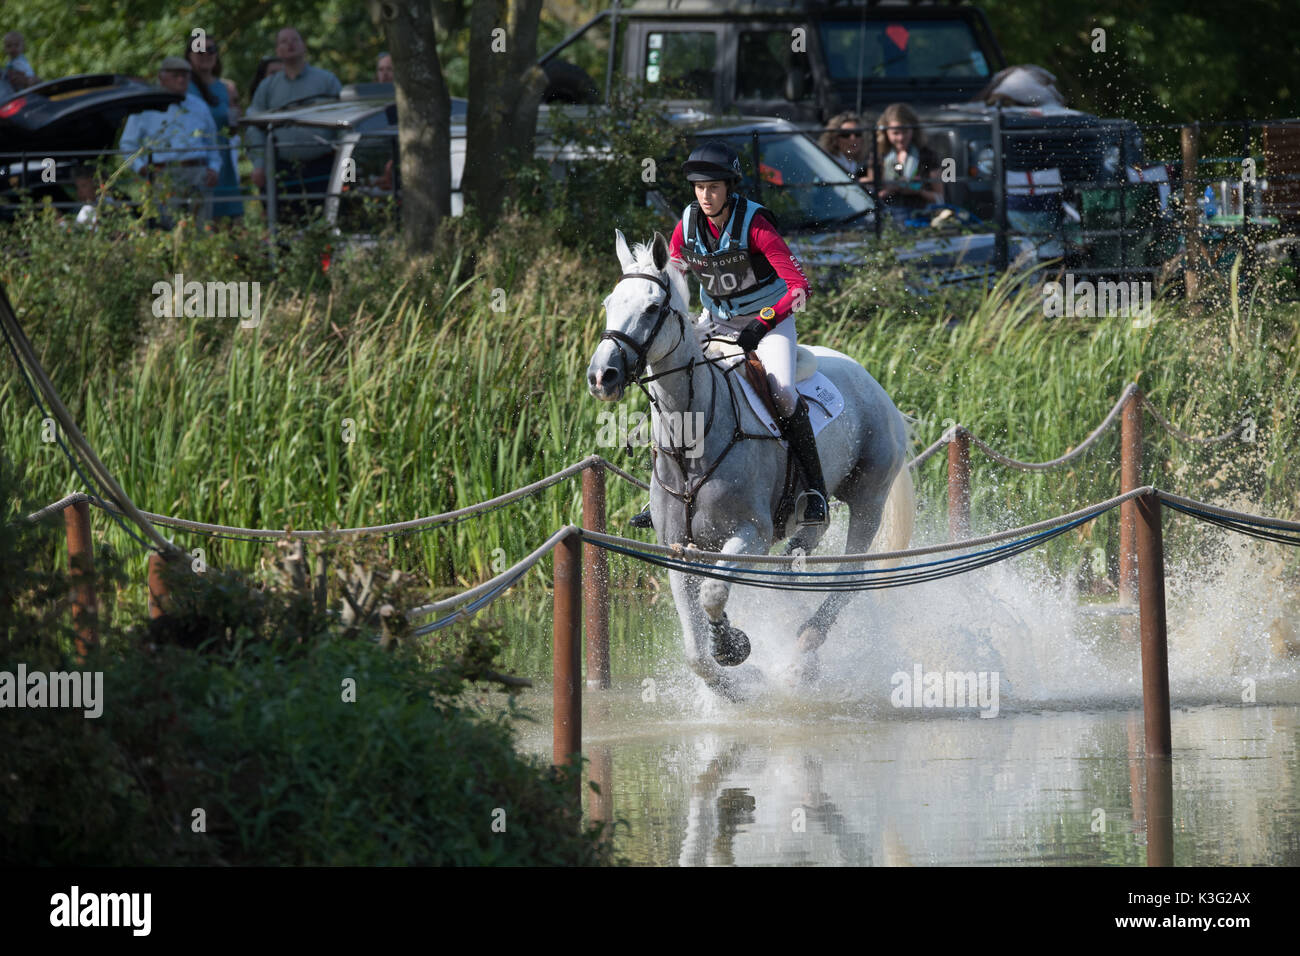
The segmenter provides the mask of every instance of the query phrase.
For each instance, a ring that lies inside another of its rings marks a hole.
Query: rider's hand
[[[738,338],[738,344],[744,352],[751,352],[756,350],[759,342],[769,330],[760,320],[754,319],[742,330]]]

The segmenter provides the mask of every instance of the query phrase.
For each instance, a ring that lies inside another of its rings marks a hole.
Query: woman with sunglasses
[[[857,114],[850,112],[843,112],[831,118],[819,140],[819,146],[839,164],[852,177],[862,182],[868,181],[870,173],[870,159],[867,149],[863,122]]]

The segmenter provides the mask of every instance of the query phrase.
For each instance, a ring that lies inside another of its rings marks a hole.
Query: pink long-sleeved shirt
[[[750,250],[764,256],[787,286],[787,292],[774,307],[776,315],[771,321],[763,322],[757,315],[753,316],[770,330],[793,313],[795,304],[799,297],[805,304],[811,288],[800,264],[783,239],[766,217],[760,213],[753,217],[750,224],[749,239]],[[679,219],[670,242],[670,255],[680,261],[685,243],[682,224]],[[704,218],[714,238],[720,237],[721,232],[711,219]]]

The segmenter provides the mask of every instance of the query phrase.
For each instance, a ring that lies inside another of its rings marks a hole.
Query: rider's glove
[[[754,319],[742,330],[737,340],[741,349],[746,352],[752,352],[756,349],[760,340],[769,330],[767,326],[758,319]]]

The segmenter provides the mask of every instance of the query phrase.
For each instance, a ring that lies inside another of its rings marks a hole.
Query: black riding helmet
[[[734,150],[724,142],[713,141],[697,147],[683,164],[682,169],[688,181],[694,182],[707,181],[723,181],[733,184],[738,183],[742,178],[742,173],[740,159]]]

